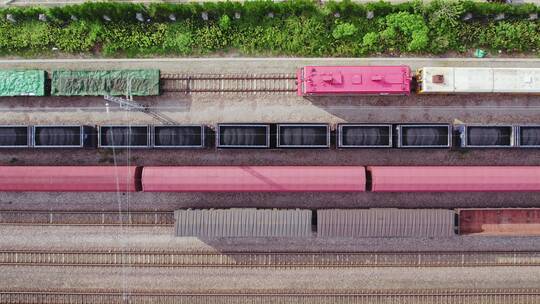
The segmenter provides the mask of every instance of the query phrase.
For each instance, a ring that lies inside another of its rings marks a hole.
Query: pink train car
[[[61,192],[70,191],[77,192],[114,192],[118,191],[125,192],[134,192],[139,190],[137,186],[141,168],[133,166],[28,166],[0,166],[0,191],[42,191]]]
[[[306,66],[297,70],[297,95],[302,96],[355,95],[409,95],[411,88],[411,71],[409,67],[401,65],[402,66]]]
[[[540,166],[410,166],[372,166],[367,168],[371,176],[372,192],[507,192],[540,191]]]
[[[148,192],[361,192],[365,191],[365,167],[359,166],[179,166],[167,167],[144,167],[142,178],[143,191]]]

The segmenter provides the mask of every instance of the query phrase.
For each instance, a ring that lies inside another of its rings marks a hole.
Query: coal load
[[[36,127],[36,146],[80,146],[81,142],[81,131],[79,127]]]
[[[327,128],[319,126],[281,126],[280,141],[280,146],[302,146],[306,147],[315,146],[327,146]]]
[[[540,146],[540,127],[521,127],[520,130],[520,145],[523,146]]]
[[[147,127],[101,127],[106,130],[102,139],[102,146],[122,146],[126,147],[133,146],[147,146],[148,140]]]
[[[4,147],[15,146],[28,146],[28,129],[25,127],[2,127],[0,130],[0,146]]]
[[[510,137],[511,135],[511,127],[469,127],[468,132],[468,140],[467,144],[471,146],[511,146],[511,141]]]
[[[219,143],[220,147],[268,147],[268,126],[243,126],[227,125],[223,125],[219,126],[219,130],[220,134]]]
[[[193,127],[155,127],[156,145],[159,146],[202,146],[201,131],[201,127]]]
[[[387,127],[367,127],[359,126],[349,127],[343,126],[343,133],[342,144],[345,146],[389,146],[389,136]]]

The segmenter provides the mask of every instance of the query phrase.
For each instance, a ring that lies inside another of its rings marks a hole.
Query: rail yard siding
[[[459,230],[460,234],[473,234],[496,235],[540,235],[540,208],[530,208],[528,209],[465,209],[459,210]]]
[[[66,71],[61,70],[52,72],[51,91],[51,95],[56,96],[88,96],[111,95],[129,95],[142,96],[159,95],[160,75],[159,70],[125,70],[91,71]]]
[[[117,191],[128,192],[133,192],[137,190],[136,180],[137,170],[135,166],[42,166],[0,166],[0,191],[72,191],[113,192]]]
[[[361,166],[198,166],[179,166],[177,167],[144,167],[142,177],[143,191],[152,192],[168,191],[173,192],[309,192],[365,192],[365,168]]]
[[[429,209],[390,209],[371,209],[359,210],[335,209],[317,210],[317,228],[318,236],[323,237],[448,237],[454,235],[454,221],[455,213],[451,210]]]
[[[492,192],[515,191],[540,191],[540,166],[530,166],[526,167],[514,166],[421,166],[414,167],[402,166],[372,166],[367,168],[371,175],[373,192],[477,192],[488,191]]]
[[[212,209],[208,210],[175,210],[175,236],[221,237],[307,237],[311,236],[311,211],[298,209],[294,210],[275,210],[253,209],[239,209],[215,210]]]
[[[41,70],[0,70],[0,96],[45,96],[45,71]]]

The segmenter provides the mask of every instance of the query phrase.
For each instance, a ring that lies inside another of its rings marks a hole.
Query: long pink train
[[[540,191],[540,166],[354,166],[143,166],[0,166],[0,191],[90,192],[265,192],[459,192],[525,192]]]

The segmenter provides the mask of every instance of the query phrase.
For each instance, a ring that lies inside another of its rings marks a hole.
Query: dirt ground
[[[540,251],[540,243],[536,237],[482,236],[475,235],[440,238],[323,238],[316,237],[304,238],[216,238],[174,237],[174,227],[141,227],[73,226],[11,226],[0,226],[0,248],[7,250],[88,250],[92,251],[115,250],[165,250],[195,252],[304,252],[408,252],[483,251]]]
[[[305,292],[329,290],[342,292],[375,289],[460,289],[503,288],[538,288],[538,276],[540,276],[540,267],[465,267],[447,268],[443,267],[401,268],[388,267],[382,268],[339,268],[339,272],[334,268],[290,269],[239,268],[195,268],[107,267],[29,267],[3,266],[3,278],[0,282],[0,290],[27,289],[29,280],[36,288],[47,289],[79,289],[101,290],[105,289],[158,291],[165,290],[181,292],[236,292],[247,293],[261,291],[274,292],[278,291],[283,292],[295,290]]]
[[[0,210],[44,210],[115,211],[122,210],[127,211],[148,210],[169,211],[185,208],[230,208],[234,207],[245,208],[249,207],[268,208],[304,208],[311,209],[334,208],[444,208],[448,209],[461,208],[507,207],[540,207],[540,195],[535,192],[505,192],[445,193],[375,193],[371,192],[361,193],[142,193],[125,193],[117,195],[116,193],[75,193],[29,192],[20,193],[12,192],[1,192],[0,197]]]

